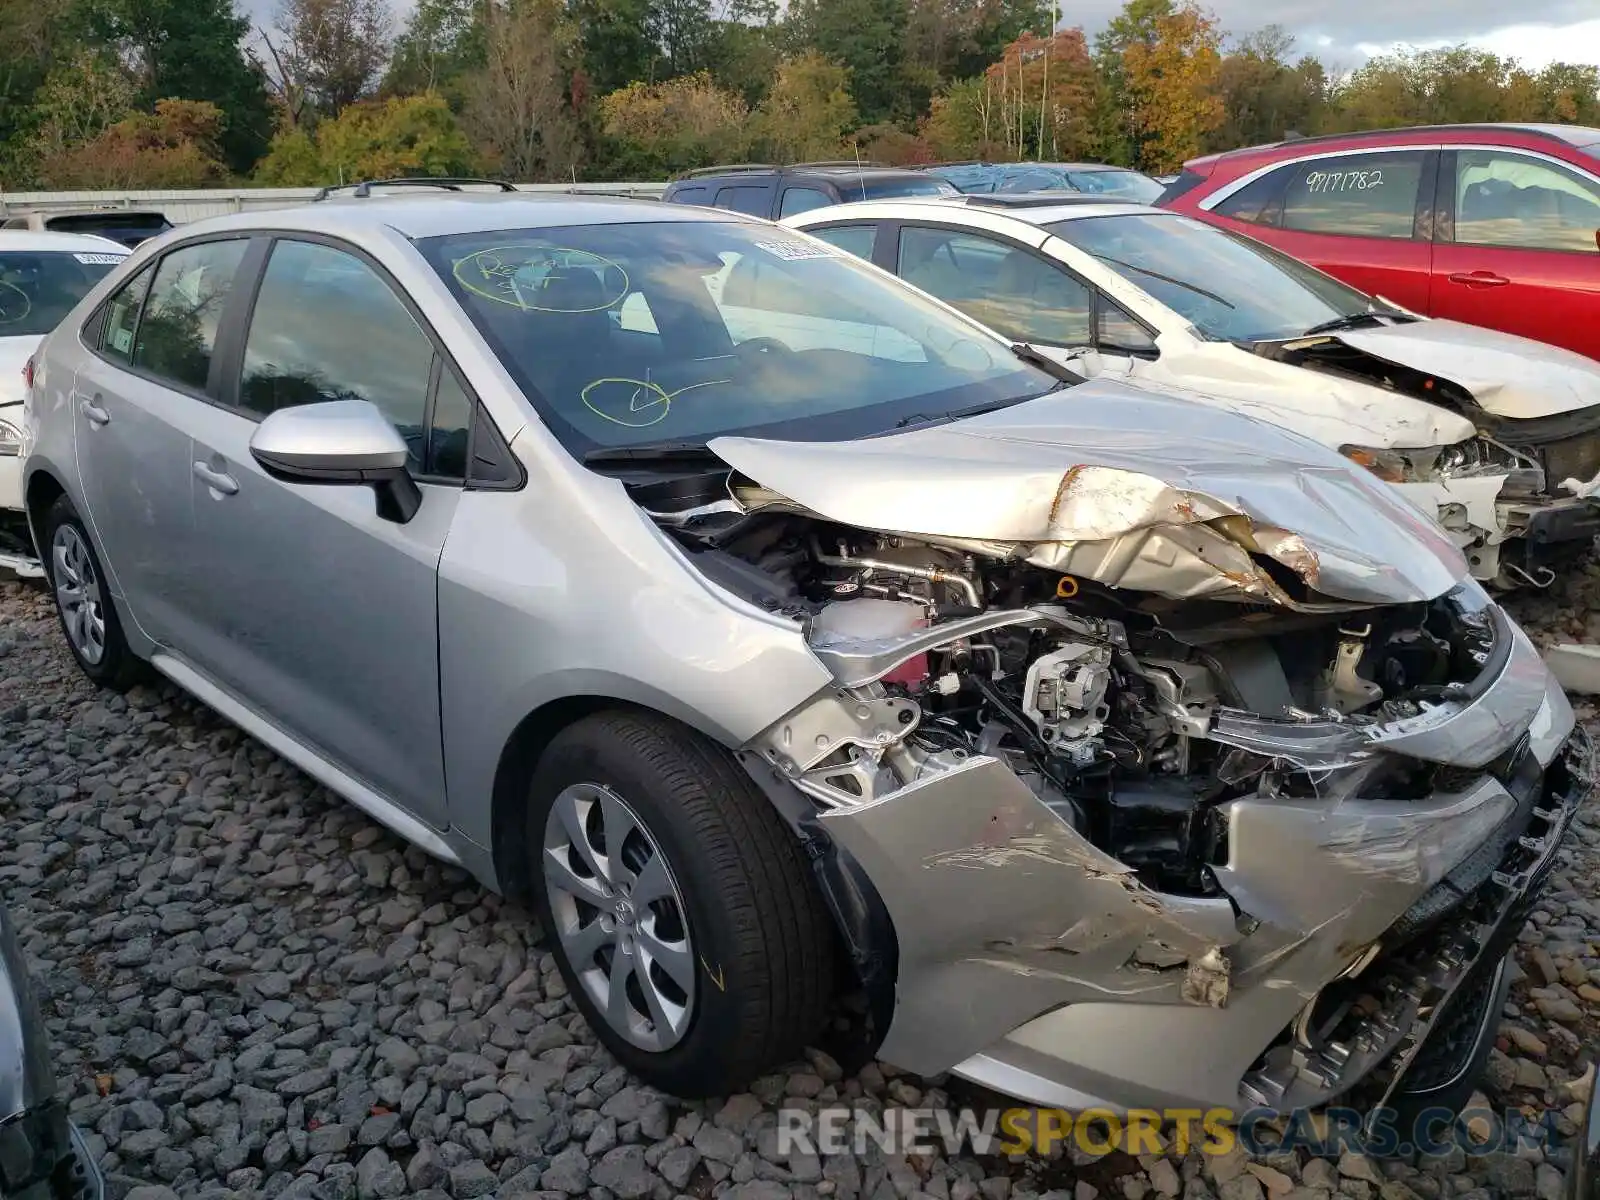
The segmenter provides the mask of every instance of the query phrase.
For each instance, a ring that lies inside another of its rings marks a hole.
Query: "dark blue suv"
[[[670,183],[662,197],[663,201],[722,208],[775,220],[820,207],[856,201],[915,196],[957,195],[960,191],[947,181],[922,172],[853,161],[838,161],[779,166],[767,164],[740,164],[700,169]]]

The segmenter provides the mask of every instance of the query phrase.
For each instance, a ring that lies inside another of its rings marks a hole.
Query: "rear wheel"
[[[145,677],[145,664],[134,655],[128,645],[105,582],[105,576],[82,521],[70,499],[64,495],[58,498],[47,513],[44,530],[44,565],[67,643],[82,672],[95,684],[121,693]]]
[[[541,865],[535,901],[567,986],[587,1020],[619,1063],[662,1091],[689,1098],[726,1094],[797,1053],[820,1028],[833,994],[835,948],[829,919],[794,838],[728,753],[682,726],[652,714],[613,711],[586,718],[558,734],[541,758],[532,785],[526,832],[528,859]]]

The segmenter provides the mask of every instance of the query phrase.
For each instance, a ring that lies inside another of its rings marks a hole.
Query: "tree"
[[[1011,44],[982,77],[954,85],[935,101],[922,131],[937,155],[944,158],[978,158],[1000,161],[1026,159],[1057,161],[1086,158],[1095,138],[1092,117],[1095,75],[1082,29],[1069,29],[1044,39],[1028,33]]]
[[[1158,171],[1173,170],[1201,151],[1205,138],[1224,120],[1224,110],[1217,89],[1221,60],[1219,49],[1221,38],[1214,19],[1191,2],[1156,20],[1154,42],[1132,41],[1123,52],[1123,67],[1133,129],[1138,139],[1139,166]]]
[[[708,68],[715,39],[716,27],[709,0],[649,0],[647,7],[648,17],[646,28],[659,53],[663,77],[674,77]]]
[[[292,128],[279,133],[255,177],[262,184],[281,186],[328,186],[368,179],[434,175],[467,175],[477,169],[473,149],[445,100],[435,93],[352,104],[336,117],[321,122],[313,131]]]
[[[140,103],[148,107],[165,98],[208,102],[221,114],[223,125],[218,138],[226,161],[235,171],[244,172],[260,157],[271,136],[273,123],[263,69],[247,57],[241,45],[250,23],[235,11],[233,0],[82,0],[89,35],[131,66],[139,85]]]
[[[1134,45],[1153,46],[1158,36],[1158,22],[1174,13],[1173,0],[1128,0],[1121,12],[1096,36],[1094,52],[1097,68],[1095,111],[1097,158],[1123,165],[1134,165],[1141,160],[1141,137],[1135,121],[1133,99],[1129,92],[1125,66],[1126,52]]]
[[[568,93],[578,59],[578,33],[555,0],[514,0],[507,6],[491,8],[487,32],[486,63],[481,73],[469,83],[464,122],[477,145],[500,170],[521,182],[567,178],[574,170],[583,150],[581,129]]]
[[[482,16],[486,5],[480,0],[418,0],[394,45],[388,70],[379,91],[388,97],[439,91],[458,105],[462,98],[460,84],[468,71],[481,68],[486,59],[486,31]]]
[[[1005,48],[1027,31],[1044,37],[1051,32],[1051,6],[1038,0],[910,0],[906,33],[906,61],[931,73],[939,81],[976,76],[1002,56]]]
[[[812,50],[782,64],[771,89],[755,115],[752,131],[766,153],[783,162],[837,158],[845,155],[844,137],[858,126],[858,114],[848,89],[848,73]]]
[[[137,98],[135,85],[121,65],[104,53],[81,49],[72,59],[52,71],[34,97],[33,110],[37,127],[28,149],[34,162],[59,160],[61,156],[100,138],[108,129],[134,114]]]
[[[796,46],[813,49],[849,70],[853,97],[864,120],[874,121],[911,116],[901,90],[903,54],[909,11],[907,0],[792,0],[786,24]]]
[[[650,0],[572,0],[568,9],[577,29],[584,72],[597,92],[606,93],[634,82],[647,82],[655,80],[661,52],[653,37]]]
[[[1207,139],[1207,149],[1223,150],[1280,139],[1289,129],[1308,134],[1322,125],[1327,99],[1327,83],[1321,64],[1308,56],[1292,67],[1289,62],[1295,40],[1278,26],[1269,26],[1240,40],[1236,47],[1220,61],[1217,88],[1223,104],[1224,118]]]
[[[642,176],[669,174],[740,158],[748,154],[751,140],[750,114],[740,95],[718,87],[706,72],[655,84],[634,84],[605,96],[600,103],[605,134],[616,143],[617,150]]]
[[[45,187],[65,189],[193,188],[214,186],[227,177],[227,166],[221,161],[218,140],[224,123],[222,114],[212,103],[164,99],[156,104],[152,113],[135,113],[108,127],[92,140],[64,147],[40,161],[38,175]]]
[[[33,98],[58,61],[68,39],[67,20],[71,0],[32,0],[26,3],[0,0],[0,184],[14,187],[28,172],[28,135],[37,122],[32,106]]]
[[[263,29],[259,35],[272,64],[269,75],[291,124],[298,125],[314,114],[333,115],[366,94],[373,88],[388,57],[390,16],[385,0],[281,0],[276,19],[276,35]]]

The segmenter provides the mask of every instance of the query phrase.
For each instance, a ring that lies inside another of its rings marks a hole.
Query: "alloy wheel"
[[[76,653],[90,666],[98,665],[106,653],[106,629],[103,592],[89,548],[83,536],[74,525],[64,524],[56,529],[51,545],[52,577],[56,598],[68,639]]]
[[[609,1025],[619,1035],[644,1051],[663,1052],[675,1046],[687,1032],[695,1009],[695,962],[684,897],[660,848],[637,812],[612,790],[596,783],[569,786],[556,797],[544,824],[543,874],[556,934],[577,978]]]

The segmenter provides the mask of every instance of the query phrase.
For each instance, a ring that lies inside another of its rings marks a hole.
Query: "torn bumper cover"
[[[1321,771],[1314,797],[1252,796],[1224,802],[1227,854],[1213,868],[1226,897],[1204,899],[1157,893],[1060,818],[1000,761],[981,754],[862,804],[826,811],[819,825],[870,877],[894,926],[899,958],[895,1010],[879,1052],[891,1063],[926,1074],[948,1071],[1037,1104],[1114,1108],[1272,1105],[1288,1109],[1325,1103],[1388,1069],[1390,1093],[1430,1061],[1426,1052],[1452,1003],[1502,959],[1587,787],[1587,771],[1566,766],[1574,740],[1573,712],[1519,631],[1508,654],[1475,697],[1384,731],[1373,756]],[[1364,781],[1387,749],[1439,765],[1432,794],[1420,802],[1363,798]],[[1328,1020],[1323,1009],[1351,986],[1379,992],[1358,1005],[1334,1004],[1341,1020]]]

